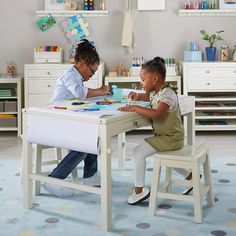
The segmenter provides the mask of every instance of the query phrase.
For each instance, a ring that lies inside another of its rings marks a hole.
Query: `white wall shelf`
[[[224,9],[206,10],[190,10],[180,9],[179,12],[179,16],[236,16],[236,10],[226,9],[222,10]]]
[[[50,14],[54,17],[68,17],[76,15],[81,14],[85,17],[103,17],[108,16],[108,10],[92,10],[88,11],[82,10],[73,11],[69,11],[47,10],[37,10],[36,13],[38,17],[43,17],[49,14]]]

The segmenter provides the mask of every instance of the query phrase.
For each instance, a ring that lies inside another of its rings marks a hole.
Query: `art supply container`
[[[220,54],[220,60],[223,61],[228,61],[229,59],[229,47],[227,45],[223,45],[222,47],[221,45]]]

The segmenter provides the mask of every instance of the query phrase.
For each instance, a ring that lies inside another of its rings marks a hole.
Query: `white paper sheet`
[[[55,117],[44,115],[28,114],[28,129],[27,138],[29,142],[50,146],[63,148],[71,150],[79,151],[88,153],[97,154],[98,132],[98,121],[101,114],[89,113],[91,114],[81,113],[80,114],[69,112],[71,117],[84,117],[84,121],[69,118],[67,119],[54,116]],[[41,112],[45,112],[57,114],[64,114],[69,111],[50,110],[39,108],[30,108],[29,110]],[[90,118],[94,118],[94,121],[90,122],[85,122]]]

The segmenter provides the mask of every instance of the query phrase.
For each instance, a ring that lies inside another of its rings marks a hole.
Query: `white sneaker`
[[[92,186],[96,187],[100,187],[101,185],[101,179],[99,174],[98,173],[97,171],[92,177],[86,178],[83,179],[83,184]]]
[[[54,195],[58,197],[65,198],[71,197],[75,194],[74,193],[71,189],[61,186],[49,183],[44,183],[43,187],[44,187],[45,190]]]
[[[134,189],[132,195],[128,197],[128,204],[133,205],[137,204],[149,198],[150,194],[150,192],[148,188],[144,187],[143,186],[142,192],[138,194],[135,193],[135,191]]]

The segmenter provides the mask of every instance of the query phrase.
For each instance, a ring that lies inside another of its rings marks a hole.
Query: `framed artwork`
[[[219,9],[235,9],[236,11],[236,0],[219,0]]]
[[[142,11],[143,10],[165,10],[165,0],[138,0],[138,10]]]
[[[66,0],[45,0],[45,10],[66,10]]]

